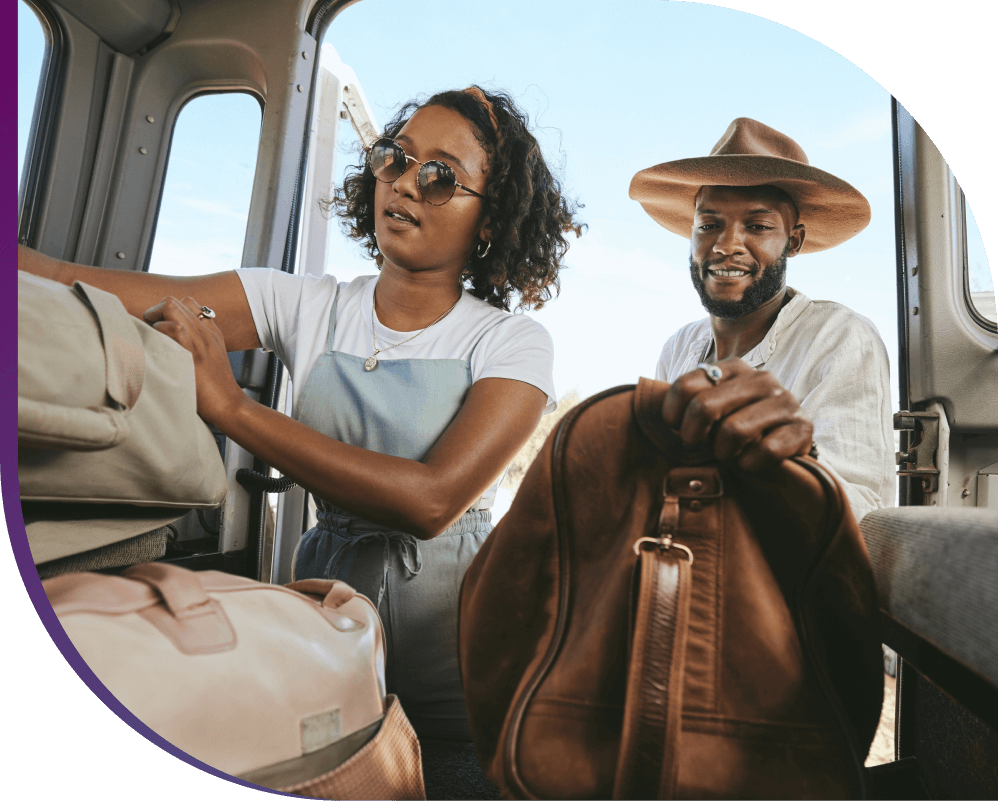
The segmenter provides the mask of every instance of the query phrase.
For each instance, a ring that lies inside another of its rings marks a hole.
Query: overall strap
[[[339,286],[337,285],[330,314],[327,336],[326,353],[333,352],[333,344],[336,326],[336,317],[339,294]]]

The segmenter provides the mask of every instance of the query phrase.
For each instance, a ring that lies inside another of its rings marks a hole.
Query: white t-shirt
[[[337,305],[333,350],[367,359],[373,352],[371,324],[373,295],[378,276],[359,277],[348,283],[338,283],[333,276],[295,276],[273,269],[237,269],[247,297],[262,348],[274,351],[290,373],[293,388],[301,388],[318,357],[326,351],[330,312],[335,298]],[[526,315],[506,313],[465,292],[447,317],[426,329],[411,341],[378,354],[378,360],[409,359],[460,359],[470,363],[472,383],[484,378],[508,378],[531,384],[547,394],[546,414],[557,406],[553,378],[553,342],[545,328]],[[416,332],[397,332],[382,325],[375,316],[374,325],[379,348],[404,341]],[[293,395],[293,416],[297,417],[297,397]]]

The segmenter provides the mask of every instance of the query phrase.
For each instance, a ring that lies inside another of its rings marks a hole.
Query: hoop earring
[[[485,258],[489,251],[491,246],[491,241],[486,243],[486,246],[483,252],[481,248],[481,243],[476,250],[476,256],[480,259]]]

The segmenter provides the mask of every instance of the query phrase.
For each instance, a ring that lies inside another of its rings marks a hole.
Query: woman
[[[473,88],[436,94],[425,103],[406,105],[393,119],[333,204],[353,237],[361,241],[380,266],[380,275],[339,284],[330,276],[303,278],[271,270],[248,270],[187,279],[86,268],[35,258],[36,271],[69,284],[78,279],[116,293],[130,310],[193,352],[199,414],[253,454],[298,482],[318,499],[319,525],[305,534],[296,555],[295,577],[341,577],[378,604],[388,638],[387,679],[421,737],[470,741],[457,668],[456,615],[460,578],[491,528],[488,511],[503,471],[554,402],[551,337],[529,317],[507,313],[516,294],[521,307],[539,308],[557,287],[567,230],[580,230],[521,115],[507,96]],[[294,390],[293,419],[248,400],[233,380],[225,350],[273,349],[291,372]]]

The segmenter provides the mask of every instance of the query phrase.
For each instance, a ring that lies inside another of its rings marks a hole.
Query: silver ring
[[[721,380],[723,376],[722,370],[719,366],[709,364],[705,362],[702,362],[698,364],[696,369],[701,369],[705,371],[706,376],[711,383],[716,386]]]
[[[200,306],[200,314],[198,315],[198,319],[213,319],[216,317],[216,313],[210,308],[206,306]]]

